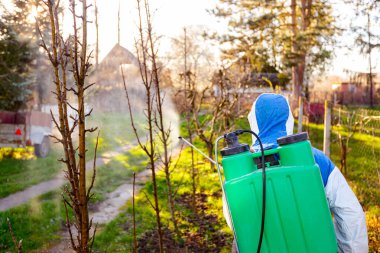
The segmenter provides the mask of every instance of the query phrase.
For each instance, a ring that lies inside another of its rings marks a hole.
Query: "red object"
[[[32,146],[32,141],[30,139],[26,141],[26,145],[28,146]]]
[[[15,132],[15,135],[22,135],[22,131],[18,128]]]
[[[317,123],[322,123],[324,118],[324,104],[322,103],[310,103],[308,107],[306,107],[306,112],[309,117],[310,122]]]

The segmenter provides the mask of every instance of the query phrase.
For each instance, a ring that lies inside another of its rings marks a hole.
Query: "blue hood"
[[[250,124],[251,130],[258,134],[263,144],[264,149],[268,149],[277,147],[277,138],[292,134],[293,132],[294,119],[290,109],[289,103],[285,97],[281,95],[272,93],[264,93],[259,96],[252,105],[252,109],[248,115],[248,119]],[[253,137],[253,148],[256,150],[260,150],[259,145],[255,137]]]

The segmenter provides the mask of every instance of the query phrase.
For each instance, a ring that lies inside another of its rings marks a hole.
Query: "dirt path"
[[[62,171],[57,177],[51,180],[43,182],[25,189],[25,190],[14,193],[4,198],[0,199],[0,212],[5,211],[9,209],[25,203],[31,199],[40,195],[46,193],[55,189],[61,186],[66,182],[64,177],[64,173]],[[111,159],[113,157],[120,154],[125,152],[132,148],[135,144],[130,144],[120,147],[112,151],[104,153],[100,157],[96,159],[96,163],[97,167],[101,166],[108,163]],[[93,159],[86,163],[86,169],[89,170],[93,168]]]

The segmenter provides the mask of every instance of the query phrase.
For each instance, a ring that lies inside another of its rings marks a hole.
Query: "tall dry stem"
[[[163,243],[162,223],[160,213],[160,209],[158,199],[158,195],[156,175],[157,161],[157,152],[155,138],[155,131],[156,111],[154,106],[155,96],[155,86],[154,86],[152,73],[149,68],[150,67],[149,50],[147,46],[148,41],[147,40],[143,25],[141,1],[137,0],[139,20],[138,24],[139,34],[139,39],[135,40],[135,44],[139,66],[140,74],[146,97],[144,113],[147,126],[146,128],[148,132],[146,142],[143,142],[138,133],[135,123],[130,99],[124,73],[122,67],[121,68],[122,77],[128,104],[128,108],[130,115],[132,128],[136,137],[138,143],[140,147],[145,153],[149,160],[149,165],[152,174],[153,194],[154,201],[152,202],[147,195],[148,200],[155,212],[157,229],[157,236],[159,248],[159,252],[164,252]]]
[[[91,115],[92,110],[85,112],[85,92],[94,84],[86,84],[85,80],[89,69],[91,65],[89,62],[90,56],[87,51],[87,10],[89,7],[86,0],[81,0],[81,12],[79,16],[76,12],[76,0],[70,0],[70,11],[72,12],[73,28],[73,33],[65,40],[62,36],[60,29],[58,10],[60,9],[60,1],[46,0],[44,2],[49,12],[51,33],[51,46],[47,46],[46,40],[40,31],[41,41],[41,47],[45,49],[53,68],[55,89],[54,94],[56,95],[58,112],[58,121],[51,110],[53,121],[61,136],[50,136],[58,142],[62,144],[64,152],[64,157],[59,160],[66,165],[65,175],[68,181],[68,185],[64,189],[63,199],[66,212],[66,226],[69,232],[72,249],[78,252],[84,253],[92,252],[92,247],[95,237],[96,228],[90,238],[89,234],[93,221],[89,219],[88,210],[88,203],[91,197],[91,190],[94,184],[96,172],[96,155],[98,143],[98,137],[95,149],[95,158],[93,166],[94,173],[88,191],[86,183],[86,143],[85,139],[86,133],[96,131],[96,128],[86,128],[85,118]],[[73,83],[69,83],[69,74],[72,75]],[[69,209],[73,210],[73,218],[71,217]],[[79,30],[78,26],[78,19],[81,27]],[[78,134],[78,138],[74,138],[74,134]],[[76,234],[72,230],[73,228],[77,230]],[[72,102],[68,97],[73,97]],[[75,113],[69,113],[70,109]],[[77,143],[73,139],[78,139]]]

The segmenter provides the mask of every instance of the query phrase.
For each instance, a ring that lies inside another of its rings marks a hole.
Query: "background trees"
[[[216,36],[219,41],[228,45],[223,52],[225,58],[239,58],[243,56],[248,58],[253,71],[261,72],[267,66],[286,72],[292,77],[292,88],[295,102],[302,91],[307,91],[307,82],[305,82],[305,75],[309,74],[318,67],[322,67],[331,56],[331,45],[334,41],[334,36],[337,32],[330,2],[324,0],[278,1],[240,1],[220,0],[217,8],[212,12],[216,17],[228,19],[229,32],[222,36]]]
[[[36,93],[36,101],[33,101],[36,106],[40,107],[42,103],[46,103],[49,99],[51,93],[48,85],[52,80],[51,76],[48,74],[51,70],[48,59],[39,46],[40,42],[38,31],[39,26],[47,38],[51,34],[48,13],[42,2],[34,0],[13,0],[13,9],[10,13],[4,6],[3,9],[4,12],[1,18],[2,22],[13,32],[13,40],[17,40],[19,45],[22,45],[18,51],[21,53],[27,51],[29,56],[29,60],[25,62],[25,58],[13,58],[14,63],[18,61],[20,65],[24,66],[22,70],[13,71],[17,73],[23,78],[23,82],[17,81],[12,81],[13,85],[8,87],[15,89],[22,84],[22,89],[25,94],[17,95],[12,95],[7,99],[12,100],[11,97],[18,97],[18,100],[22,100],[21,104],[25,104],[26,98],[34,92]],[[11,105],[3,109],[14,110],[20,109],[18,105]],[[61,8],[57,11],[62,12]],[[21,99],[23,96],[25,99]]]
[[[6,24],[3,19],[0,22],[0,98],[0,110],[16,110],[25,105],[30,98],[31,92],[31,83],[29,69],[29,65],[33,59],[30,44],[26,41],[20,40],[12,26],[7,23]]]
[[[365,54],[368,61],[368,76],[367,80],[369,92],[368,92],[370,99],[370,107],[374,107],[374,93],[376,92],[374,89],[373,73],[374,61],[373,56],[375,52],[379,53],[380,45],[380,34],[377,28],[380,24],[380,17],[379,13],[380,9],[380,1],[364,0],[359,0],[348,3],[352,6],[356,13],[356,16],[352,20],[350,29],[348,34],[353,35],[354,39],[354,46],[359,46],[361,54]]]

